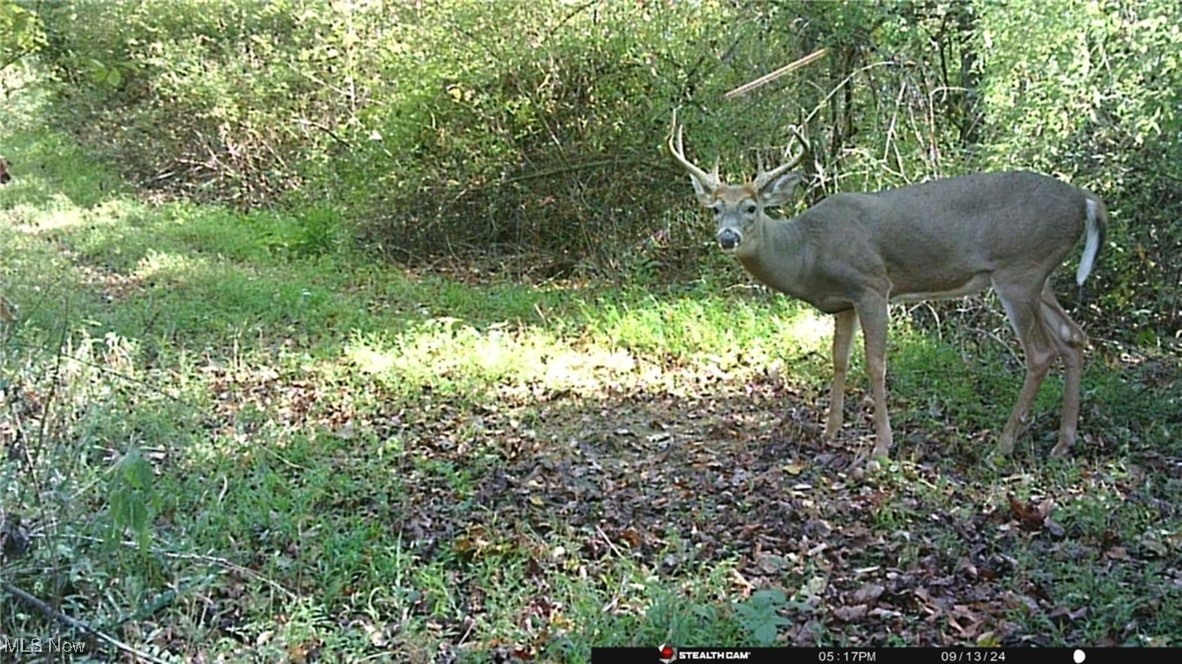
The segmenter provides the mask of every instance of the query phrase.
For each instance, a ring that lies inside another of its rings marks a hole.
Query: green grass
[[[384,657],[430,662],[443,647],[479,663],[516,651],[547,661],[586,662],[594,645],[817,643],[839,645],[990,643],[1179,645],[1182,599],[1172,563],[1181,551],[1177,366],[1135,350],[1090,353],[1081,438],[1072,460],[1048,462],[1062,381],[1047,380],[1031,430],[1007,462],[985,463],[1022,380],[1010,343],[948,327],[942,340],[896,317],[889,371],[896,460],[880,474],[858,480],[848,462],[871,445],[860,353],[855,354],[845,434],[832,446],[816,438],[827,391],[829,320],[785,299],[728,287],[743,280],[732,270],[690,284],[464,283],[452,273],[404,270],[352,252],[328,210],[239,212],[182,202],[148,203],[60,134],[36,123],[35,108],[14,104],[0,112],[0,137],[18,179],[0,191],[0,285],[21,314],[0,338],[0,433],[10,453],[0,470],[3,517],[31,538],[30,550],[2,559],[4,579],[140,650],[171,661],[299,659],[315,652],[330,662]],[[60,634],[53,622],[5,592],[0,599],[0,634]],[[1036,505],[1054,499],[1050,525],[1022,528],[1008,498]]]

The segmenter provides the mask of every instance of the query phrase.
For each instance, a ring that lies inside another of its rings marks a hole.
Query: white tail
[[[1107,219],[1103,206],[1097,199],[1088,198],[1086,202],[1086,236],[1085,245],[1076,276],[1077,285],[1082,286],[1085,281],[1090,274],[1093,268],[1105,235]]]

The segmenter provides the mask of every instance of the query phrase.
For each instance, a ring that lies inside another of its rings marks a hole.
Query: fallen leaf
[[[1061,620],[1065,618],[1072,621],[1080,620],[1086,617],[1088,613],[1088,607],[1084,606],[1074,610],[1070,610],[1065,607],[1059,607],[1048,613],[1048,617]]]
[[[643,541],[641,534],[635,528],[627,528],[620,532],[619,537],[622,540],[628,543],[633,549],[640,547]]]
[[[1127,560],[1130,558],[1127,551],[1124,547],[1116,546],[1118,547],[1113,547],[1105,552],[1105,557],[1116,560]]]
[[[818,576],[814,576],[807,581],[805,585],[801,589],[805,596],[819,596],[823,594],[828,585],[828,581],[826,577]]]
[[[836,618],[845,622],[851,622],[860,620],[868,614],[870,608],[865,604],[858,604],[860,605],[835,607],[833,614]]]
[[[1054,537],[1058,539],[1065,537],[1066,533],[1064,528],[1060,524],[1048,518],[1045,521],[1045,526],[1048,532]]]
[[[1023,502],[1017,499],[1011,494],[1006,494],[1012,511],[1016,519],[1022,527],[1032,530],[1037,530],[1043,527],[1046,516],[1038,505]]]
[[[1156,537],[1147,535],[1142,537],[1137,541],[1139,545],[1159,557],[1165,557],[1169,552],[1168,547]]]
[[[857,590],[853,595],[851,600],[859,604],[867,604],[875,601],[884,593],[885,587],[879,584],[869,583]]]

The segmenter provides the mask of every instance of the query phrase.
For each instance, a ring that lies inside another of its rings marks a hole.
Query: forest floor
[[[873,442],[860,359],[855,360],[844,432],[831,444],[818,436],[827,391],[829,321],[791,302],[750,288],[737,268],[687,283],[530,282],[497,275],[494,261],[415,270],[376,265],[315,219],[297,212],[238,211],[141,196],[26,108],[0,110],[0,151],[13,162],[14,181],[0,189],[0,289],[19,310],[0,332],[0,581],[0,638],[78,638],[98,661],[149,654],[158,661],[588,661],[593,645],[1182,645],[1182,396],[1177,358],[1098,338],[1088,353],[1080,439],[1068,459],[1050,461],[1062,381],[1047,380],[1030,429],[1008,460],[990,454],[1022,380],[1020,357],[996,305],[971,329],[918,330],[897,314],[891,341],[889,390],[896,444],[887,468],[864,476],[855,465]],[[87,623],[95,633],[61,625],[62,614]]]

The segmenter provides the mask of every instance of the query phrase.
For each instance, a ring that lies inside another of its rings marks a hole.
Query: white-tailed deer
[[[667,147],[689,174],[699,202],[715,212],[717,244],[733,254],[759,282],[836,316],[832,353],[834,372],[825,437],[836,437],[842,426],[845,383],[855,325],[860,319],[874,404],[875,457],[887,457],[893,442],[885,386],[888,303],[960,297],[994,287],[1025,353],[1026,375],[1017,402],[999,438],[998,451],[1009,454],[1053,358],[1061,356],[1066,370],[1059,436],[1050,456],[1064,456],[1076,439],[1085,335],[1059,304],[1048,282],[1051,275],[1085,233],[1087,238],[1075,280],[1081,286],[1091,271],[1104,241],[1107,219],[1104,204],[1092,194],[1048,176],[1026,172],[976,174],[876,192],[835,194],[790,220],[770,217],[766,209],[787,203],[802,176],[788,171],[801,162],[809,145],[794,127],[790,129],[802,148],[789,162],[766,172],[761,161],[755,179],[734,186],[721,181],[717,164],[709,173],[687,159],[675,113]]]

